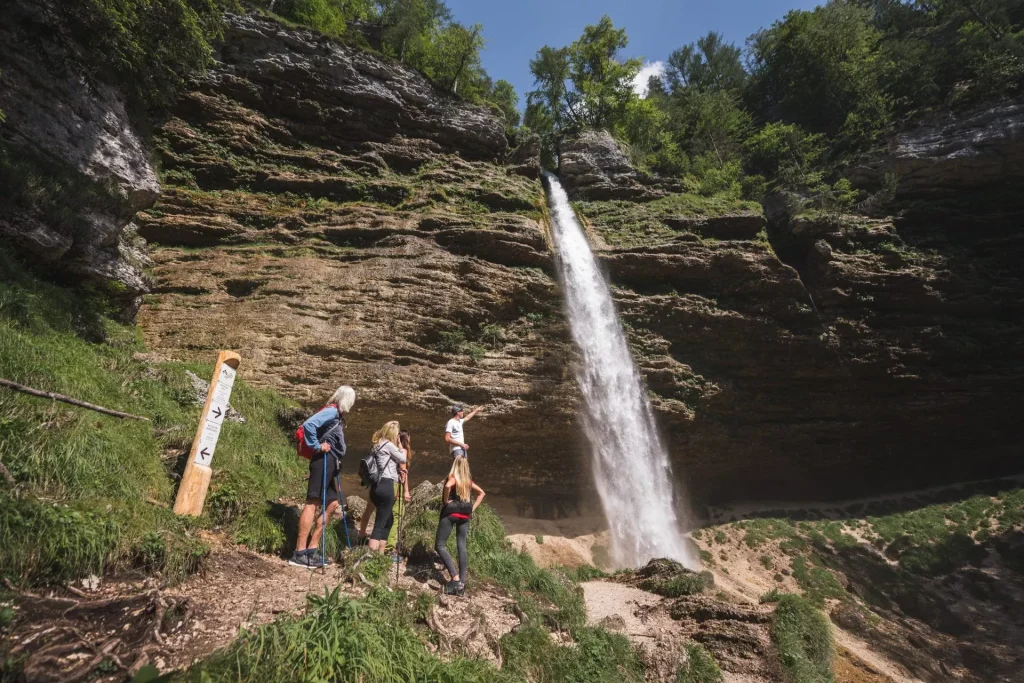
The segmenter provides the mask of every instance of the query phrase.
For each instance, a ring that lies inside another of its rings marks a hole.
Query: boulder
[[[559,177],[567,192],[574,198],[594,200],[619,199],[646,200],[653,199],[666,195],[665,190],[654,186],[657,180],[636,170],[622,149],[608,131],[588,129],[575,136],[564,139],[559,146]]]
[[[510,153],[508,162],[511,172],[533,179],[539,178],[541,170],[541,140],[538,134],[530,134]]]

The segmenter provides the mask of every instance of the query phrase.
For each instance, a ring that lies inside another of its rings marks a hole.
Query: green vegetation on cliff
[[[150,417],[152,422],[124,420],[3,390],[0,394],[0,460],[14,482],[0,481],[0,575],[17,582],[63,581],[119,567],[142,566],[176,580],[196,568],[207,551],[197,532],[218,524],[255,549],[273,553],[285,546],[285,512],[273,502],[281,495],[300,490],[305,468],[298,462],[278,419],[294,405],[271,392],[253,390],[243,381],[236,385],[231,404],[247,418],[245,424],[225,422],[216,457],[218,465],[205,515],[196,521],[171,514],[175,476],[180,476],[201,409],[186,367],[179,364],[144,360],[136,329],[109,318],[107,293],[66,288],[42,282],[5,254],[0,263],[0,376],[43,390],[54,391],[100,405]],[[193,367],[198,377],[209,375],[210,367]]]
[[[83,49],[79,66],[95,77],[114,83],[147,107],[160,108],[173,103],[189,77],[205,69],[212,60],[212,43],[221,35],[223,11],[240,8],[237,0],[84,0],[80,2],[55,2],[40,5],[56,20],[51,23],[65,41],[81,45]]]
[[[542,47],[530,64],[537,88],[527,95],[526,125],[542,135],[549,160],[562,136],[586,127],[604,127],[629,144],[635,162],[664,175],[682,178],[688,189],[706,194],[724,193],[755,199],[771,188],[794,190],[817,198],[819,204],[848,208],[857,198],[847,185],[836,185],[835,169],[875,149],[897,126],[934,111],[1016,96],[1024,87],[1024,11],[1016,0],[882,2],[878,0],[832,0],[810,11],[796,10],[750,37],[745,51],[728,43],[716,31],[671,53],[664,74],[650,79],[648,95],[642,99],[630,87],[642,61],[618,57],[629,41],[623,29],[616,29],[607,16],[585,28],[580,38],[564,48]]]

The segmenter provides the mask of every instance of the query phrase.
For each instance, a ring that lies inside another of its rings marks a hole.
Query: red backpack
[[[305,442],[304,433],[304,423],[298,426],[294,433],[294,437],[296,440],[296,452],[298,457],[309,460],[317,453]],[[331,407],[337,408],[337,404],[327,404],[322,410]]]

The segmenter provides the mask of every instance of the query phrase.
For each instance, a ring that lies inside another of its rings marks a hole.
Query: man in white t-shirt
[[[453,459],[460,456],[468,457],[468,445],[465,441],[463,423],[473,418],[481,409],[481,407],[477,407],[467,415],[465,414],[464,407],[460,405],[453,405],[451,408],[452,418],[447,422],[445,430],[445,441],[449,445]]]

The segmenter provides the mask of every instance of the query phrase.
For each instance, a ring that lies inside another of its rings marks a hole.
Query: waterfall
[[[679,560],[691,569],[699,569],[699,562],[684,540],[682,526],[673,497],[673,480],[667,454],[661,440],[643,382],[634,363],[607,284],[561,184],[555,176],[546,173],[553,232],[567,316],[573,338],[582,358],[576,373],[583,399],[582,421],[590,447],[596,484],[610,528],[613,560],[618,567],[637,567],[658,556]]]

